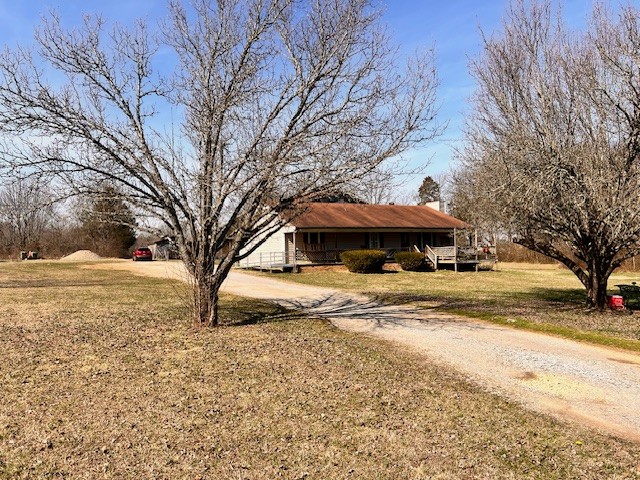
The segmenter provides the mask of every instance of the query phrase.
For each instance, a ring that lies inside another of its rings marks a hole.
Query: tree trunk
[[[219,298],[218,293],[219,288],[213,278],[203,275],[202,278],[195,278],[193,288],[194,307],[193,310],[193,320],[195,325],[210,327],[214,327],[219,324],[218,313],[218,302]]]
[[[216,267],[213,257],[207,258],[201,258],[195,261],[195,268],[190,269],[193,277],[193,320],[195,325],[207,327],[217,327],[220,323],[218,315],[219,291],[224,281],[228,275],[234,263],[234,260],[240,248],[240,243],[236,243],[227,253]]]
[[[591,275],[589,280],[589,284],[587,287],[587,305],[592,308],[596,308],[603,311],[607,305],[607,279],[599,278],[595,275]]]
[[[611,273],[611,261],[599,258],[591,260],[589,267],[587,279],[585,285],[587,293],[587,306],[591,308],[596,308],[603,311],[607,306],[607,286],[609,277]]]

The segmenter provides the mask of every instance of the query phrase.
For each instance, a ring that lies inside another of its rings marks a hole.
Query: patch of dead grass
[[[335,330],[326,322],[287,314],[272,305],[226,296],[221,309],[223,317],[237,326],[209,330],[190,328],[175,284],[113,272],[51,267],[31,270],[35,289],[19,266],[0,265],[0,278],[22,277],[20,288],[0,287],[0,376],[3,394],[0,398],[0,478],[241,478],[246,479],[299,478],[374,478],[640,478],[640,446],[523,411],[520,407],[478,389],[454,373],[389,344]]]

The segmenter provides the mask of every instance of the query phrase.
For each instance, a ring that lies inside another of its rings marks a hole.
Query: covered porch
[[[396,231],[379,229],[366,231],[358,230],[349,231],[300,229],[285,235],[285,256],[289,263],[303,264],[332,264],[341,263],[340,254],[346,250],[373,249],[385,251],[388,259],[392,260],[395,253],[399,251],[417,251],[423,253],[428,264],[435,270],[442,268],[452,268],[456,271],[460,268],[476,267],[483,262],[495,262],[495,247],[478,245],[476,233],[469,234],[467,230],[451,229],[428,229],[409,231]]]
[[[422,252],[427,245],[440,246],[453,245],[453,232],[446,229],[428,229],[417,231],[396,231],[387,229],[355,230],[319,230],[305,229],[285,234],[285,255],[290,258],[295,257],[298,263],[326,264],[341,263],[340,254],[348,250],[369,249],[384,250],[390,260],[397,251],[410,251],[418,247]]]

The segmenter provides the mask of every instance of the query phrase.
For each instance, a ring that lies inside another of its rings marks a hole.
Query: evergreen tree
[[[430,176],[426,176],[418,190],[418,202],[420,205],[424,205],[427,203],[439,200],[440,198],[440,185]]]
[[[136,240],[136,236],[134,228],[136,224],[134,216],[130,209],[124,202],[116,190],[112,186],[103,188],[103,193],[95,198],[91,198],[85,208],[81,210],[80,218],[82,235],[89,249],[102,256],[121,257],[126,257]]]

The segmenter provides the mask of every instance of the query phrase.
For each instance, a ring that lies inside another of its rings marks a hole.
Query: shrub
[[[394,256],[395,261],[400,265],[403,270],[408,271],[415,271],[424,270],[426,266],[425,257],[424,253],[414,252],[397,252]]]
[[[384,251],[376,250],[351,250],[343,252],[340,256],[342,261],[349,271],[355,273],[382,273],[382,269],[386,259],[386,254]]]

